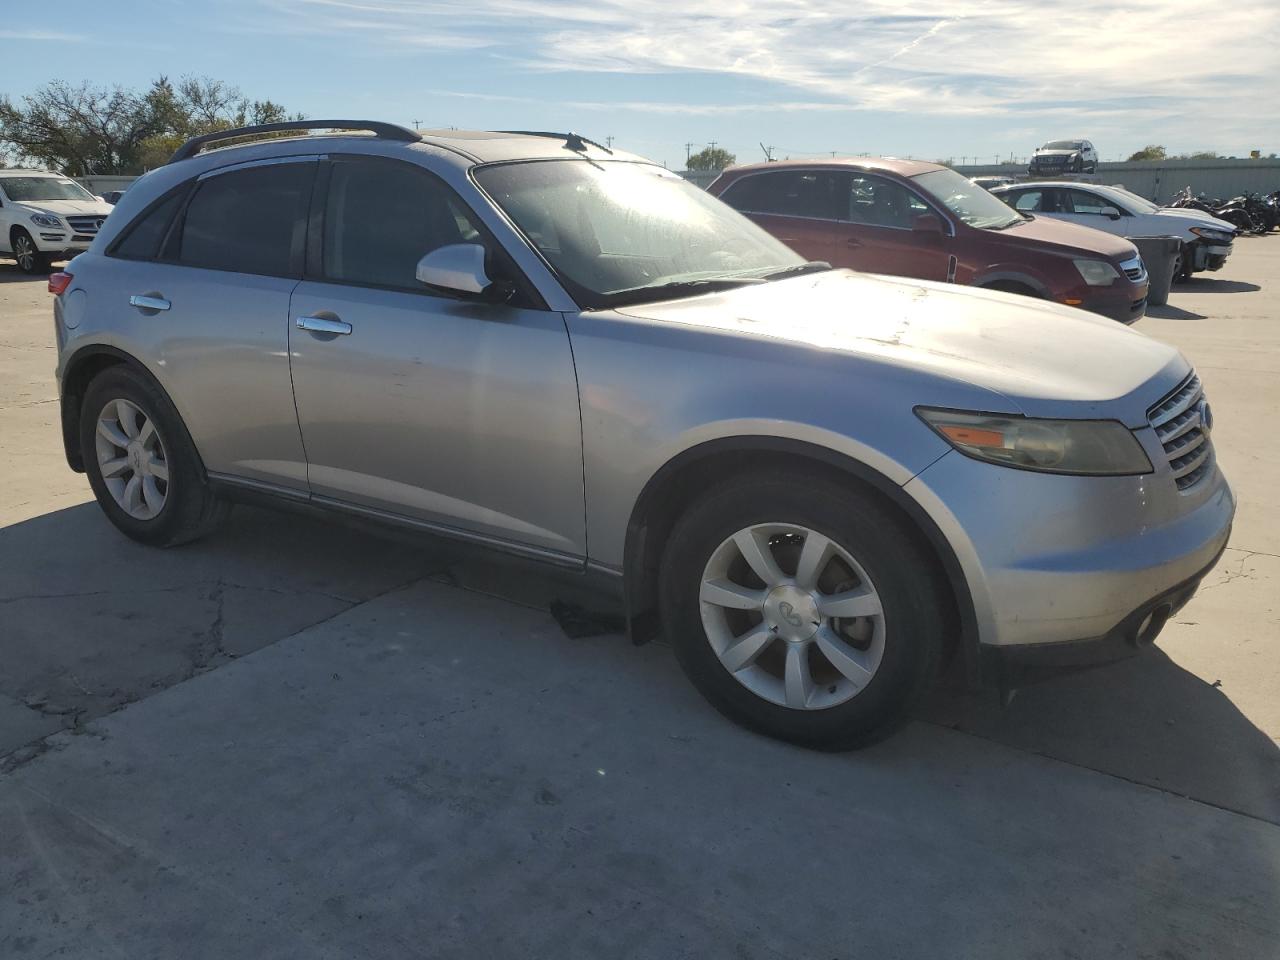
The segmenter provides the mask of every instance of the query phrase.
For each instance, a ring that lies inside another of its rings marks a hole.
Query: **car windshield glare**
[[[45,201],[52,200],[94,200],[94,196],[70,178],[54,177],[1,177],[0,186],[8,198],[15,202]]]
[[[1077,150],[1081,148],[1080,142],[1076,141],[1072,141],[1061,140],[1047,143],[1040,149],[1067,150]]]
[[[1123,209],[1128,208],[1131,213],[1149,214],[1158,211],[1160,207],[1139,195],[1120,187],[1099,188],[1099,193],[1103,196],[1114,201],[1119,208]]]
[[[942,204],[968,226],[981,229],[1000,229],[1026,219],[983,188],[953,170],[945,168],[913,176],[912,180],[916,185]]]
[[[594,308],[663,298],[759,280],[805,263],[801,257],[720,201],[668,170],[647,163],[567,159],[497,164],[476,169],[475,179],[549,264],[582,307]]]

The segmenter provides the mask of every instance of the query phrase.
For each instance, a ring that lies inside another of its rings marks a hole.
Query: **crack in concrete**
[[[143,590],[127,590],[109,589],[63,593],[36,593],[0,598],[0,605],[27,601],[75,599],[109,595],[148,594],[175,592],[190,589],[196,589],[211,585],[223,586],[235,589],[256,591],[291,597],[316,596],[350,604],[364,603],[368,600],[315,589],[292,590],[274,587],[240,584],[219,578],[215,580],[203,579],[173,586],[152,588]]]

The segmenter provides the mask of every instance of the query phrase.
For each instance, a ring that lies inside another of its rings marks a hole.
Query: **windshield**
[[[945,206],[968,226],[983,229],[1002,229],[1025,219],[1000,200],[975,183],[950,169],[941,169],[917,175],[911,178],[916,185]]]
[[[15,202],[58,200],[95,200],[94,196],[71,179],[59,177],[2,177],[0,181],[0,186],[8,198]]]
[[[705,289],[755,282],[806,263],[802,258],[716,198],[665,169],[642,163],[570,159],[490,165],[475,170],[475,179],[495,203],[505,211],[585,308],[670,298],[678,288]]]
[[[1081,148],[1081,143],[1077,141],[1070,141],[1063,140],[1059,141],[1052,141],[1044,145],[1041,149],[1068,150],[1077,150]]]

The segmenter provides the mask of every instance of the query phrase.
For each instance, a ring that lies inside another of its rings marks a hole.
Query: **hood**
[[[1173,389],[1191,370],[1177,350],[1105,317],[1013,294],[835,270],[695,297],[619,308],[617,312],[631,317],[787,342],[900,366],[999,393],[1010,401],[1011,410],[1033,416],[1119,419],[1132,428],[1146,425],[1146,410]]]
[[[1196,226],[1203,226],[1233,234],[1237,231],[1237,226],[1229,222],[1213,216],[1211,213],[1193,208],[1180,208],[1160,207],[1152,215],[1183,221]]]
[[[94,215],[105,216],[110,213],[113,208],[104,201],[92,200],[34,200],[14,203],[33,212],[40,212],[49,213],[60,216],[75,215]]]
[[[1072,252],[1081,252],[1119,262],[1130,259],[1137,255],[1136,247],[1125,238],[1090,227],[1068,221],[1055,219],[1050,216],[1034,216],[1026,222],[998,231],[985,231],[989,234],[1013,242],[1028,240],[1059,246]]]

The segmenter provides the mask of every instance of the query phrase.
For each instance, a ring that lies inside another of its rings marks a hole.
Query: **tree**
[[[1159,161],[1167,158],[1165,147],[1161,145],[1156,145],[1148,145],[1132,154],[1128,159],[1128,162],[1153,161]]]
[[[1190,153],[1178,155],[1172,159],[1198,160],[1204,160],[1223,159],[1223,156],[1214,151],[1198,151]]]
[[[735,163],[737,157],[720,147],[708,147],[690,156],[687,163],[687,169],[694,171],[719,171]]]
[[[18,158],[77,176],[92,174],[135,174],[163,164],[177,147],[188,137],[247,124],[272,122],[288,118],[284,108],[270,100],[250,101],[235,87],[204,77],[183,77],[176,85],[162,75],[146,91],[98,87],[82,81],[78,86],[55,80],[15,104],[9,98],[0,96],[0,150],[7,146]]]

